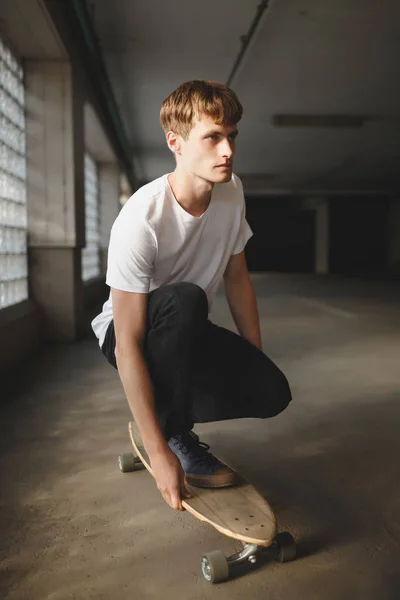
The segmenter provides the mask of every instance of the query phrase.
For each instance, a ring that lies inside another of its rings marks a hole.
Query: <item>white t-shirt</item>
[[[229,183],[215,184],[207,210],[199,217],[194,217],[183,209],[174,196],[166,174],[139,189],[127,202],[121,210],[112,227],[109,246],[106,284],[112,288],[129,292],[146,293],[165,285],[183,281],[195,283],[205,290],[208,299],[209,311],[230,257],[243,251],[252,232],[245,218],[245,203],[241,181],[235,174]],[[102,311],[92,322],[92,327],[102,347],[108,326],[113,318],[111,293]]]

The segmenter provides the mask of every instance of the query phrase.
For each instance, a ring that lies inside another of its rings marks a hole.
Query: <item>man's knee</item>
[[[176,324],[180,323],[184,325],[193,322],[200,322],[207,319],[208,315],[208,302],[207,297],[203,289],[197,285],[190,282],[180,282],[160,287],[149,294],[149,300],[148,314],[150,326],[154,326],[159,320],[164,323],[172,319]]]
[[[171,286],[176,296],[178,308],[182,322],[190,322],[194,319],[197,320],[206,320],[208,316],[208,300],[205,292],[199,285],[189,282],[179,282]]]
[[[282,371],[277,367],[277,371],[272,401],[269,402],[270,412],[270,416],[272,417],[277,415],[284,411],[288,406],[292,399],[291,391],[288,380]]]

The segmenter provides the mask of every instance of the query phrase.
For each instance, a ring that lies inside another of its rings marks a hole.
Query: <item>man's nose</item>
[[[234,143],[227,139],[223,140],[221,149],[223,158],[224,157],[228,157],[229,158],[233,156],[234,152],[234,148],[233,144]]]

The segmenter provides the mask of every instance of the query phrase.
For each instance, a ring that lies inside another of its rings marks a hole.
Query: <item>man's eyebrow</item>
[[[218,130],[211,130],[204,133],[204,137],[207,137],[211,135],[222,135],[222,132]],[[229,133],[229,136],[233,134],[238,135],[239,133],[240,132],[236,129]]]

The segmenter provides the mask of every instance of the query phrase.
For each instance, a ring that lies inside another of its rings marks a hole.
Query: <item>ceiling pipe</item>
[[[249,45],[256,31],[262,17],[269,4],[269,0],[262,0],[257,9],[256,14],[251,24],[247,34],[241,36],[242,47],[236,59],[233,67],[230,73],[227,81],[227,85],[230,86],[235,75],[241,63]]]

